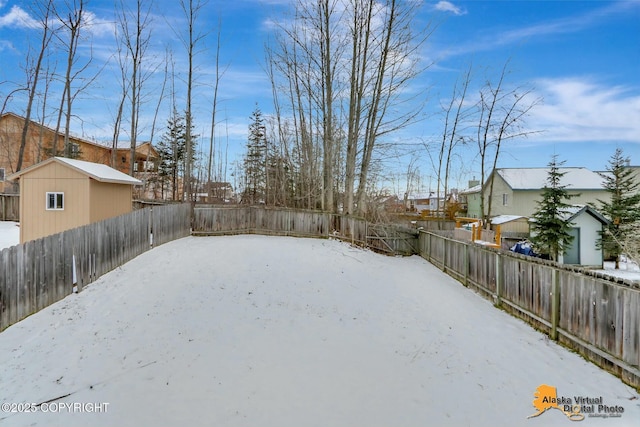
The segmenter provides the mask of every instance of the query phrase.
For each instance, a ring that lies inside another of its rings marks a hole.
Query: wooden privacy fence
[[[101,276],[155,246],[180,237],[188,236],[190,232],[189,205],[171,205],[144,209],[35,240],[0,251],[0,331],[11,325],[72,293],[75,287],[78,291]]]
[[[304,237],[334,237],[376,250],[380,252],[404,255],[410,255],[417,252],[417,230],[388,224],[371,224],[360,218],[324,212],[250,206],[230,207],[209,207],[201,206],[194,209],[193,235],[256,234],[280,235]]]
[[[79,291],[98,277],[157,245],[189,235],[262,234],[310,237],[334,237],[386,253],[410,255],[416,253],[468,286],[472,287],[501,307],[546,332],[553,338],[577,350],[588,359],[620,376],[624,381],[640,388],[640,286],[629,282],[618,283],[553,263],[453,239],[453,231],[425,232],[392,225],[369,224],[363,219],[323,212],[247,206],[221,207],[196,207],[190,225],[190,205],[169,205],[143,209],[125,215],[75,229],[0,251],[0,330],[69,295],[75,285]]]
[[[480,245],[455,240],[438,234],[424,232],[419,235],[419,254],[465,285],[472,287],[507,311],[523,319],[573,349],[600,366],[611,371],[636,388],[640,387],[640,286],[631,282],[618,283],[606,278],[588,274],[584,271],[521,255],[503,252]]]
[[[18,194],[0,194],[0,221],[19,221],[19,203],[20,199]]]

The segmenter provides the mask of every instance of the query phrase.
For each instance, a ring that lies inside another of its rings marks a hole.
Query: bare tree
[[[505,80],[509,72],[509,60],[503,67],[495,83],[488,79],[479,92],[477,137],[477,141],[481,170],[481,180],[483,184],[480,197],[480,211],[488,228],[491,215],[493,192],[494,174],[491,174],[487,195],[485,185],[487,167],[495,171],[501,153],[503,143],[509,140],[524,137],[539,132],[528,130],[524,127],[527,115],[542,100],[531,97],[533,90],[521,87],[509,88]],[[485,201],[488,205],[485,212]]]
[[[27,104],[25,112],[25,119],[22,131],[16,171],[20,171],[22,167],[27,139],[28,131],[31,120],[32,109],[34,100],[36,96],[39,79],[43,61],[53,34],[49,24],[49,18],[52,11],[53,4],[53,0],[48,0],[41,4],[35,4],[41,6],[41,9],[38,11],[40,16],[40,23],[42,26],[42,32],[40,45],[36,61],[32,69],[33,74],[28,85],[28,95]]]
[[[143,63],[146,58],[146,53],[151,41],[151,33],[150,28],[152,21],[151,14],[152,0],[136,0],[132,9],[126,7],[132,3],[120,0],[120,7],[116,14],[120,31],[120,42],[124,45],[126,52],[125,60],[130,64],[130,74],[123,76],[123,85],[126,89],[130,104],[130,157],[129,174],[133,176],[137,141],[139,130],[138,126],[140,113],[143,102],[142,96],[144,84],[153,71],[153,67],[145,67]],[[121,67],[123,74],[127,72],[126,68]]]
[[[380,3],[370,0],[359,0],[354,2],[352,36],[353,53],[350,80],[351,93],[349,108],[349,131],[347,153],[346,212],[354,213],[353,198],[353,178],[351,174],[354,169],[354,149],[360,152],[358,182],[355,213],[366,214],[366,202],[367,181],[373,153],[376,148],[380,138],[399,130],[415,121],[421,109],[417,106],[399,113],[393,110],[407,100],[403,92],[409,82],[419,74],[417,49],[426,39],[430,33],[426,30],[415,33],[412,24],[417,8],[417,3],[390,0]],[[363,141],[360,147],[354,147],[359,141]]]
[[[185,163],[184,190],[188,201],[192,201],[192,161],[193,157],[192,124],[192,95],[194,83],[194,58],[196,54],[196,49],[198,44],[205,36],[200,33],[196,33],[196,22],[199,14],[206,3],[199,0],[181,0],[179,2],[187,21],[187,34],[180,36],[183,44],[187,52],[187,63],[188,67],[187,78],[187,92],[185,113],[186,117],[186,154]]]
[[[62,29],[68,34],[68,38],[64,38],[62,34],[56,36],[62,44],[67,52],[66,69],[64,79],[64,86],[59,108],[55,136],[59,134],[62,117],[64,114],[66,121],[65,128],[64,147],[62,151],[66,157],[71,155],[71,149],[69,141],[70,126],[73,96],[72,93],[72,83],[82,70],[86,68],[89,64],[86,64],[78,70],[74,70],[74,65],[76,62],[76,56],[82,28],[85,23],[83,16],[84,12],[85,0],[72,0],[72,4],[65,2],[64,6],[68,8],[68,12],[61,11],[58,7],[54,7],[54,13]],[[53,148],[54,156],[58,154],[57,139]]]
[[[212,170],[214,166],[214,160],[216,147],[215,142],[216,121],[216,117],[218,106],[218,94],[220,81],[226,70],[226,68],[221,71],[219,61],[220,57],[221,37],[221,19],[218,22],[218,30],[216,40],[215,63],[215,73],[213,85],[213,95],[211,121],[209,152],[207,166],[207,191],[209,196],[211,196],[212,190]],[[216,179],[217,182],[220,179]]]
[[[318,193],[315,181],[317,166],[313,159],[317,152],[321,155],[320,176],[320,202],[325,209],[337,209],[334,198],[337,187],[338,165],[344,168],[344,191],[345,195],[344,210],[348,213],[365,213],[369,178],[372,163],[381,138],[413,122],[420,112],[420,108],[402,109],[398,108],[407,98],[405,89],[411,79],[419,74],[417,48],[426,38],[428,31],[413,32],[413,19],[417,5],[412,2],[361,0],[346,2],[334,0],[321,0],[312,4],[301,0],[295,4],[295,15],[289,26],[280,26],[279,51],[270,58],[275,61],[275,68],[284,78],[289,94],[293,127],[297,130],[294,159],[299,165],[308,205],[312,208],[312,201]]]
[[[472,69],[471,66],[464,72],[459,88],[457,81],[454,87],[453,97],[446,111],[446,123],[443,134],[443,144],[446,145],[445,169],[443,190],[443,195],[445,199],[445,205],[449,192],[449,182],[454,150],[458,144],[465,144],[465,133],[467,129],[468,121],[471,113],[470,109],[466,106],[466,98],[471,80],[471,75]],[[439,193],[440,189],[439,182],[437,192]],[[454,122],[450,125],[450,119]],[[452,118],[453,108],[455,111]]]

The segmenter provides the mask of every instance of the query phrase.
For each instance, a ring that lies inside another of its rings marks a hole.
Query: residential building
[[[0,115],[0,192],[12,193],[18,191],[16,186],[6,181],[6,176],[16,172],[25,119],[10,112]],[[131,151],[129,146],[119,146],[114,152],[113,147],[70,134],[69,140],[71,145],[71,157],[77,159],[110,166],[119,171],[128,174],[131,162]],[[56,156],[64,149],[64,133],[59,132],[56,137],[56,130],[31,120],[28,130],[21,169],[25,169],[42,161]],[[152,179],[156,172],[159,155],[151,143],[145,142],[136,147],[134,159],[134,176],[146,181]]]
[[[490,216],[505,215],[518,215],[530,217],[538,210],[537,202],[541,200],[542,190],[548,183],[549,168],[500,168],[494,170],[484,184],[484,209],[487,213],[491,202]],[[566,186],[567,193],[575,196],[570,199],[569,203],[583,205],[594,203],[599,199],[606,200],[610,197],[603,187],[603,178],[597,173],[583,167],[561,167],[558,171],[565,174],[560,181],[561,185]],[[469,202],[468,216],[480,218],[484,215],[480,212],[479,199],[480,190],[476,189],[466,191],[468,200],[476,194],[478,198],[478,204]],[[490,191],[490,184],[493,177],[493,188],[492,197],[489,201]]]
[[[141,181],[105,165],[72,159],[57,157],[53,157],[9,176],[8,180],[20,180],[20,239],[21,243],[133,211],[132,210],[132,198],[133,186],[142,184]]]

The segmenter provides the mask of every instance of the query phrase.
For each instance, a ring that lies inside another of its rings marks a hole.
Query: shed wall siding
[[[21,243],[87,224],[89,223],[89,214],[85,206],[88,197],[89,181],[86,176],[56,163],[52,163],[25,175],[20,179],[21,195]],[[46,192],[64,192],[64,210],[46,210]]]
[[[587,213],[582,213],[572,220],[573,227],[580,228],[580,264],[587,266],[602,266],[603,262],[603,258],[602,251],[596,247],[596,242],[598,241],[599,237],[598,231],[601,230],[601,223],[597,220]]]
[[[132,211],[132,186],[123,184],[102,183],[94,180],[90,180],[90,222],[99,221],[116,216],[127,213]]]

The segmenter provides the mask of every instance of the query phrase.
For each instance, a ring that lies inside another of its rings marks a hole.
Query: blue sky
[[[439,115],[440,101],[450,95],[454,81],[469,64],[473,64],[476,84],[499,71],[506,60],[510,61],[509,85],[529,88],[544,101],[534,109],[527,121],[527,128],[541,132],[522,140],[513,141],[506,146],[499,167],[543,167],[555,153],[570,166],[582,166],[601,171],[616,147],[622,147],[635,165],[640,163],[640,1],[454,1],[425,1],[418,17],[418,24],[433,23],[438,27],[420,52],[424,60],[435,62],[413,85],[416,90],[430,89],[424,120],[404,130],[398,137],[407,147],[435,139],[441,130]],[[266,115],[272,111],[270,86],[264,72],[264,47],[272,33],[272,22],[284,20],[292,2],[281,0],[209,0],[196,22],[198,32],[205,35],[196,58],[196,82],[194,116],[197,133],[209,137],[215,40],[219,29],[222,41],[220,64],[225,70],[220,83],[217,134],[217,143],[229,146],[229,162],[239,157],[244,151],[250,114],[257,104]],[[114,61],[113,0],[89,0],[87,8],[95,22],[80,53],[86,58],[90,38],[94,58],[85,75],[94,75],[101,69],[97,79],[74,104],[74,133],[105,141],[111,138],[118,79]],[[29,45],[38,46],[38,34],[30,24],[30,1],[0,0],[0,102],[17,85],[25,83],[24,64]],[[152,44],[147,64],[161,63],[167,46],[172,46],[178,76],[177,93],[184,94],[185,55],[177,34],[183,26],[184,16],[176,1],[156,1],[153,7]],[[463,188],[467,179],[480,174],[473,147],[459,153],[454,180]],[[142,119],[142,139],[148,139],[151,133],[151,120],[162,78],[161,67],[147,83],[149,100]],[[432,175],[428,153],[415,151],[425,186]],[[409,156],[386,159],[385,168],[402,174]],[[25,100],[18,94],[8,102],[6,110],[22,114]],[[160,113],[156,141],[168,117],[169,103],[165,102]],[[183,96],[179,95],[178,108],[183,108]]]

